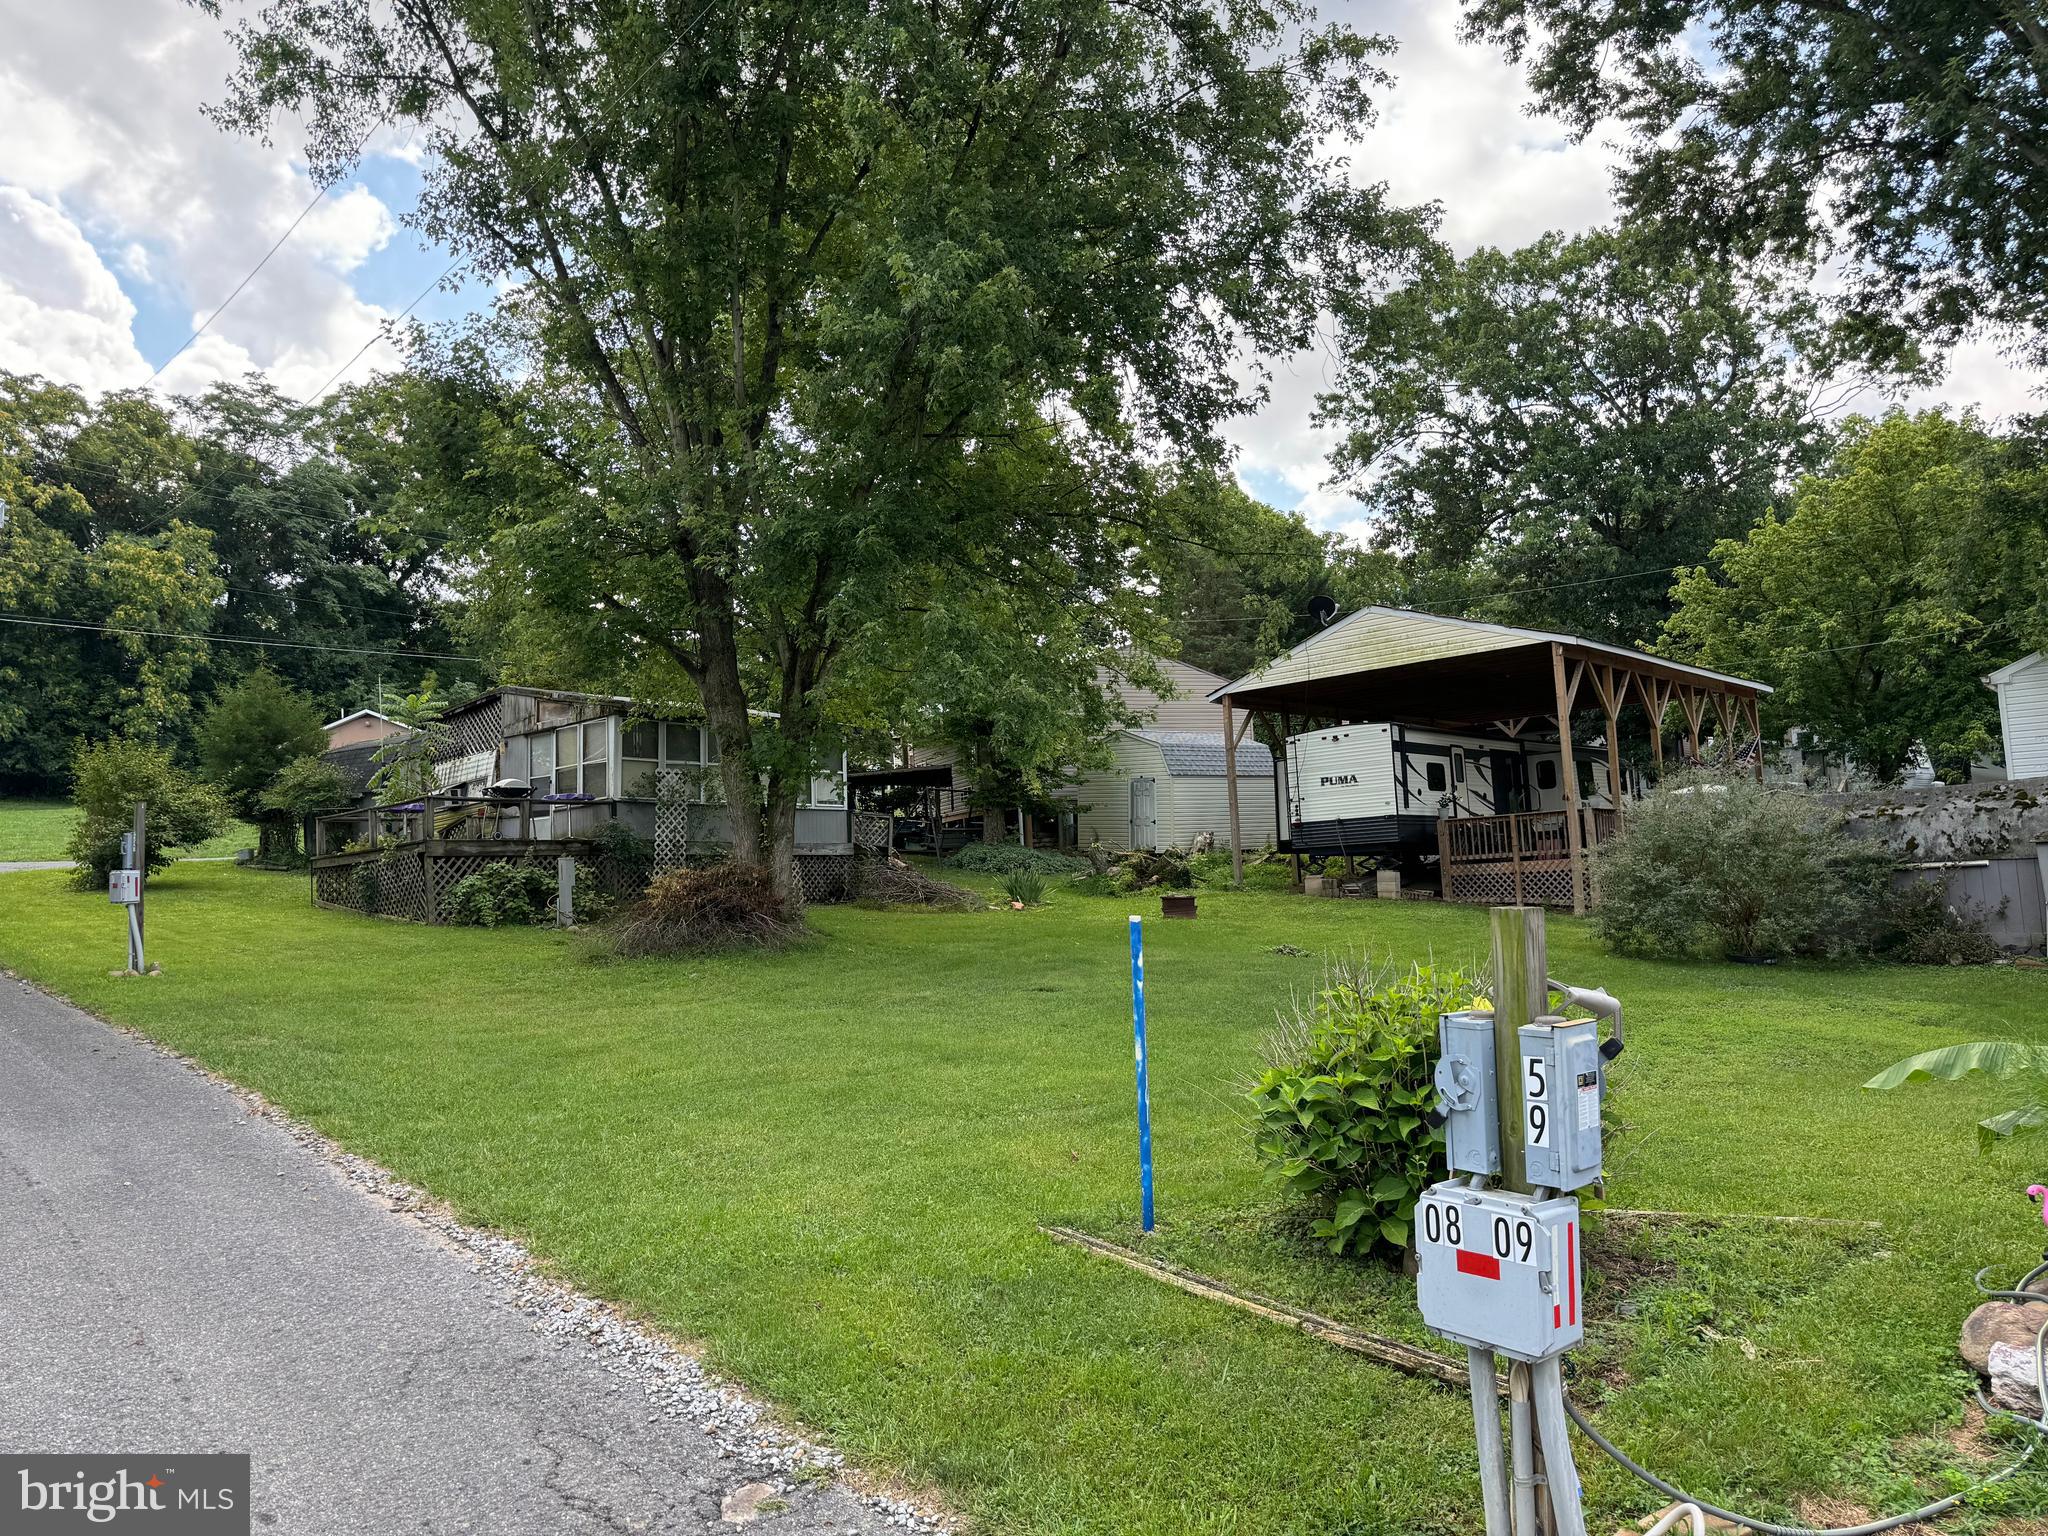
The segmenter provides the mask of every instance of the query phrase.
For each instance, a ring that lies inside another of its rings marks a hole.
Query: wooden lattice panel
[[[853,840],[856,847],[863,850],[880,851],[885,850],[890,846],[891,818],[885,814],[870,812],[859,812],[854,815]]]
[[[800,854],[796,855],[796,868],[800,887],[806,903],[826,904],[842,902],[850,899],[854,857],[847,854]]]
[[[474,708],[463,712],[455,719],[440,727],[443,738],[437,757],[467,756],[486,752],[495,754],[503,742],[504,699],[500,696],[482,702]]]
[[[660,872],[680,868],[687,862],[689,850],[689,806],[690,782],[683,770],[670,768],[657,772],[654,847],[654,872]]]

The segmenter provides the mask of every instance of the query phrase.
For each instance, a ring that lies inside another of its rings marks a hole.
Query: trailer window
[[[1536,779],[1537,787],[1542,790],[1554,790],[1557,786],[1558,780],[1557,763],[1550,759],[1538,759],[1536,766]]]
[[[1425,765],[1426,783],[1431,792],[1443,792],[1447,786],[1445,766],[1441,761],[1431,761]]]

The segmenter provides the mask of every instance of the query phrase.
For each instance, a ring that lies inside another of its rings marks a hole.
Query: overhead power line
[[[263,639],[47,619],[0,613],[0,623],[22,626],[224,644],[398,658],[444,660],[490,665],[486,658],[453,654]]]
[[[147,388],[180,356],[193,345],[248,286],[326,197],[333,183],[323,183],[293,221],[234,288],[169,357],[152,372],[142,387]],[[355,147],[351,159],[359,158],[369,139],[382,123],[372,125]]]

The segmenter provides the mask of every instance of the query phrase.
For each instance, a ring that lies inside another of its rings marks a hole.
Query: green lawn
[[[815,910],[816,939],[791,953],[593,967],[550,931],[427,930],[309,909],[305,880],[188,863],[153,884],[149,931],[163,981],[112,981],[121,943],[117,918],[55,874],[1,876],[0,961],[202,1060],[552,1259],[579,1283],[704,1344],[713,1359],[867,1464],[939,1491],[988,1530],[1010,1532],[1470,1532],[1479,1520],[1469,1411],[1463,1398],[1047,1241],[1039,1222],[1137,1240],[1124,900],[1055,892],[1046,909],[945,914]],[[1948,1441],[1969,1384],[1952,1351],[1978,1265],[2014,1270],[2037,1257],[2043,1233],[2021,1189],[2040,1172],[2025,1149],[1978,1158],[1971,1124],[2003,1095],[1967,1085],[1866,1096],[1857,1084],[1899,1054],[1986,1034],[2048,1038],[2048,976],[2011,970],[1665,965],[1611,960],[1578,923],[1553,919],[1553,972],[1610,986],[1627,1002],[1631,1048],[1617,1068],[1617,1108],[1632,1130],[1612,1149],[1613,1199],[1628,1208],[1880,1218],[1884,1230],[1726,1226],[1711,1232],[1611,1222],[1589,1233],[1596,1324],[1574,1388],[1642,1460],[1718,1499],[1785,1515],[1809,1492],[1893,1508],[1971,1475]],[[1485,917],[1471,910],[1204,891],[1197,922],[1147,924],[1160,1253],[1361,1324],[1422,1338],[1403,1281],[1317,1256],[1252,1165],[1233,1094],[1279,1001],[1315,979],[1319,953],[1349,947],[1458,960],[1480,951]],[[1582,1459],[1599,1531],[1658,1502],[1587,1453]],[[2031,1476],[1995,1495],[2014,1514],[2048,1505]]]
[[[0,799],[0,862],[49,861],[70,857],[67,846],[77,814],[68,801],[29,799]],[[256,828],[237,819],[222,834],[192,848],[177,850],[180,857],[226,857],[241,849],[256,846]]]

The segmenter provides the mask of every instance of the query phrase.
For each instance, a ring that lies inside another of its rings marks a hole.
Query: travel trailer
[[[1287,739],[1284,763],[1286,817],[1282,847],[1302,854],[1386,855],[1437,851],[1437,819],[1483,817],[1530,811],[1562,811],[1566,805],[1557,740],[1456,734],[1387,723],[1362,723],[1304,733]],[[1606,763],[1591,752],[1576,757],[1581,803],[1600,810],[1613,808]]]

